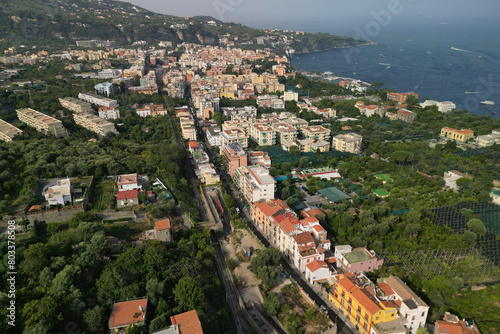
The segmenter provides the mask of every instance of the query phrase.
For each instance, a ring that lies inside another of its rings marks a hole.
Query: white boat
[[[488,105],[492,105],[490,106],[495,105],[495,102],[491,101],[490,101],[481,101],[481,104]]]

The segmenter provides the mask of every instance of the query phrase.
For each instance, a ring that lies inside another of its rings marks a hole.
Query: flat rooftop
[[[353,249],[350,253],[345,253],[343,254],[344,256],[351,264],[356,263],[367,261],[373,259],[372,257],[367,254],[364,248],[355,248],[357,249]]]

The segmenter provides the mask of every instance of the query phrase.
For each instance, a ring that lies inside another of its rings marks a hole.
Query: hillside
[[[186,42],[216,45],[228,43],[248,48],[257,47],[256,37],[264,37],[264,43],[258,47],[268,47],[283,51],[290,48],[300,52],[320,51],[339,47],[356,45],[365,42],[357,40],[325,34],[298,34],[286,31],[253,29],[240,24],[224,23],[206,16],[200,17],[185,18],[155,13],[129,3],[117,1],[71,0],[0,0],[0,50],[13,46],[61,47],[75,45],[76,40],[94,39],[101,40],[113,40],[119,45],[128,45],[134,42],[143,40],[151,44],[161,41],[171,41],[175,44]]]

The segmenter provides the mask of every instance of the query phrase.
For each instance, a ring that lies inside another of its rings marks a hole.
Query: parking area
[[[297,183],[297,186],[301,193],[302,197],[301,201],[308,207],[320,206],[324,204],[329,205],[330,205],[330,202],[322,195],[317,192],[316,194],[312,194],[302,188],[303,187],[305,187],[305,184]]]

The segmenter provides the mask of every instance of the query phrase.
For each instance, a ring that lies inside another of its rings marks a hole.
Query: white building
[[[406,318],[406,323],[403,324],[408,330],[408,334],[416,334],[419,327],[424,327],[426,322],[429,306],[417,295],[398,277],[394,276],[390,276],[383,281],[391,288],[394,293],[393,295],[385,295],[390,300],[394,300],[399,305],[400,302],[399,312],[402,317]]]
[[[249,166],[245,167],[240,167],[236,169],[235,174],[236,185],[240,188],[247,202],[252,203],[262,200],[267,201],[274,199],[275,187],[276,182],[267,169],[260,166]]]
[[[285,102],[288,101],[294,101],[298,102],[299,100],[299,94],[297,92],[291,91],[285,91],[284,94],[283,98]]]
[[[139,182],[138,174],[135,173],[133,174],[118,175],[116,178],[116,182],[117,190],[118,192],[122,191],[135,190],[135,189],[142,190],[142,187]]]
[[[348,152],[356,154],[361,152],[362,139],[363,139],[361,135],[354,133],[350,133],[346,134],[340,134],[332,138],[332,149],[343,152]]]
[[[119,103],[115,100],[100,96],[95,94],[89,93],[79,93],[78,98],[93,104],[105,107],[117,107]]]
[[[495,144],[500,144],[500,130],[492,131],[492,134],[477,136],[476,141],[477,145],[481,147],[486,147],[491,146]]]
[[[456,105],[452,102],[450,101],[446,101],[440,102],[433,100],[427,100],[420,104],[421,107],[433,106],[437,106],[438,110],[439,111],[445,113],[450,111],[454,109],[456,109]]]
[[[98,111],[99,117],[105,119],[105,120],[110,119],[115,119],[120,118],[120,110],[114,107],[100,107]]]
[[[307,280],[312,284],[315,282],[327,280],[329,278],[333,276],[333,274],[330,270],[329,265],[325,262],[316,260],[311,262],[306,265],[305,276]]]
[[[450,170],[452,171],[445,171],[444,174],[445,187],[447,187],[455,191],[455,192],[458,191],[458,187],[456,183],[457,180],[461,178],[468,178],[472,179],[472,177],[468,175],[455,170]]]
[[[112,83],[108,82],[104,83],[100,83],[96,85],[95,84],[95,89],[98,94],[108,96],[113,95],[113,87]]]
[[[46,201],[47,201],[49,205],[63,205],[70,204],[72,200],[71,193],[71,182],[68,178],[60,180],[57,180],[55,184],[48,185],[44,187],[43,192],[44,197]]]
[[[221,131],[220,127],[208,127],[206,131],[206,138],[209,143],[211,147],[217,147],[221,146],[222,142],[221,137],[220,135]]]

